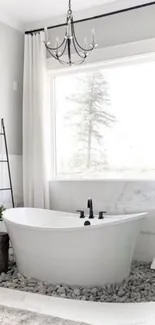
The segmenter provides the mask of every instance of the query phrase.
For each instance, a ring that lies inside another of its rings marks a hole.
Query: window
[[[56,179],[87,179],[132,178],[151,178],[155,176],[155,151],[154,147],[155,131],[155,62],[144,62],[134,63],[136,62],[118,65],[94,67],[80,71],[80,68],[72,72],[68,69],[65,73],[55,75],[54,80],[54,104],[56,120],[56,141],[55,145],[56,151],[55,155],[56,161]]]

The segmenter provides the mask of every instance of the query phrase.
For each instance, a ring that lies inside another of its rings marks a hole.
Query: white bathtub
[[[73,285],[102,285],[110,283],[120,282],[129,275],[134,250],[141,225],[141,221],[145,217],[146,213],[129,215],[109,216],[102,220],[96,218],[90,220],[91,226],[84,226],[84,222],[88,219],[81,219],[75,214],[37,209],[27,208],[7,209],[4,214],[4,219],[10,238],[17,263],[19,272],[26,276],[31,277],[54,284],[58,284],[63,283]]]

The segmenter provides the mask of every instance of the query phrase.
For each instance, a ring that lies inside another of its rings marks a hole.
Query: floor
[[[0,306],[0,324],[3,325],[52,325],[90,325],[88,324],[83,322],[79,322],[60,318],[49,315],[43,315],[39,313],[35,313],[27,310],[23,310],[15,308],[11,308],[6,306]]]
[[[21,309],[27,310],[47,315],[50,315],[67,319],[84,322],[94,325],[155,325],[155,302],[144,303],[124,304],[102,303],[80,301],[57,298],[13,290],[2,288],[0,288],[0,305]]]

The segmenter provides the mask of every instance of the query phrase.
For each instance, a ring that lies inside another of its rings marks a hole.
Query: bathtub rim
[[[72,231],[89,231],[93,229],[116,226],[122,224],[129,222],[134,221],[141,219],[143,219],[147,216],[148,212],[144,212],[120,215],[109,215],[110,216],[115,216],[113,217],[120,216],[125,216],[128,218],[124,218],[119,220],[113,220],[112,222],[102,223],[95,225],[87,226],[87,227],[83,225],[82,226],[74,227],[45,227],[29,225],[21,224],[18,222],[16,222],[8,220],[7,215],[6,217],[7,211],[21,210],[25,209],[26,210],[30,210],[35,209],[33,210],[46,211],[44,209],[32,208],[28,208],[24,207],[26,208],[14,208],[8,209],[4,212],[3,216],[3,220],[7,228],[7,224],[14,225],[12,226],[16,226],[19,228],[26,229],[34,231],[36,230],[43,231],[52,231],[56,232],[65,231],[69,232]],[[74,218],[74,216],[78,218],[79,218],[79,215],[74,213],[66,212],[51,210],[46,210],[51,212],[62,213],[72,215],[72,217],[70,216],[68,217]],[[67,216],[63,216],[63,218],[67,218]],[[88,221],[88,218],[83,219]],[[108,215],[105,216],[108,218]]]

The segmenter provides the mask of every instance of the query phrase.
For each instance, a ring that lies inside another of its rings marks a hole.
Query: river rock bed
[[[7,273],[2,273],[0,276],[0,287],[8,288],[23,291],[51,296],[64,298],[90,301],[103,302],[113,302],[117,303],[134,302],[142,302],[155,301],[155,271],[150,269],[150,263],[138,262],[133,263],[129,278],[125,280],[120,284],[106,285],[103,287],[88,287],[70,286],[62,284],[54,285],[48,283],[42,282],[32,278],[27,278],[22,275],[18,272],[16,264],[12,256],[11,255],[9,265],[9,269]]]

